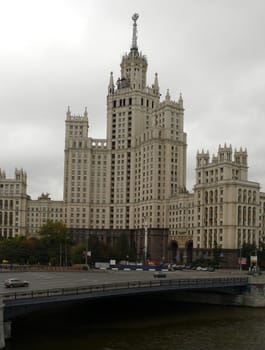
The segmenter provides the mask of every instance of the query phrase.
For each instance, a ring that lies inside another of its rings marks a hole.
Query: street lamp
[[[240,252],[240,273],[242,270],[242,245],[240,245],[240,250],[239,248]]]
[[[144,216],[144,231],[145,229],[144,238],[144,258],[146,262],[147,259],[148,243],[148,231],[147,222],[147,218],[148,217]]]

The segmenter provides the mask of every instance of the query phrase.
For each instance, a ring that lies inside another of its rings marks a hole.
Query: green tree
[[[84,264],[85,260],[84,252],[86,251],[86,245],[83,243],[79,243],[75,245],[74,245],[71,250],[71,260],[73,264]]]
[[[222,249],[221,248],[217,243],[215,240],[214,244],[213,255],[212,263],[214,267],[219,267],[221,262],[224,262],[223,253]]]
[[[11,264],[15,263],[24,264],[28,263],[28,260],[31,252],[27,244],[27,239],[23,236],[16,236],[18,237],[1,240],[0,245],[0,257],[1,261],[4,260],[8,260]]]
[[[127,235],[124,233],[122,233],[118,238],[115,245],[114,244],[112,255],[113,253],[113,257],[117,260],[127,260],[129,256],[129,244]]]
[[[72,240],[68,233],[68,229],[64,223],[59,221],[53,222],[48,219],[47,223],[42,226],[39,231],[40,239],[43,243],[46,249],[47,259],[51,265],[68,265],[69,259],[70,247],[72,243]]]
[[[246,257],[247,259],[247,265],[250,266],[250,258],[251,256],[256,254],[257,248],[255,243],[246,243],[244,242],[241,249],[241,257]]]
[[[125,260],[136,261],[137,255],[136,249],[135,246],[130,247],[130,244],[128,236],[126,233],[122,233],[118,238],[115,245],[113,246],[112,251],[112,257],[119,261],[120,260]]]
[[[35,265],[38,264],[45,265],[49,263],[46,246],[43,241],[35,237],[33,239],[32,237],[27,240],[27,244],[30,255],[28,259],[28,263],[31,264]]]
[[[110,256],[109,255],[109,250],[105,244],[101,241],[100,241],[96,235],[92,235],[88,238],[87,243],[85,250],[86,249],[91,252],[91,256],[89,257],[88,258],[88,262],[89,264],[93,264],[97,261],[109,261]]]

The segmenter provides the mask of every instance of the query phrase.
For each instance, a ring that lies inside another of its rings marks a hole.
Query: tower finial
[[[138,50],[137,43],[137,24],[136,22],[139,17],[139,16],[136,12],[132,17],[133,22],[134,20],[133,27],[133,34],[131,50]]]
[[[158,79],[158,75],[159,74],[155,73],[154,86],[153,84],[154,93],[158,95],[159,95],[159,88]]]
[[[165,98],[166,101],[170,101],[170,97],[169,90],[168,88],[167,91]]]
[[[70,106],[68,106],[67,113],[66,114],[67,118],[70,118],[71,117],[71,113]]]
[[[113,76],[113,72],[111,72],[110,75],[110,77],[108,89],[110,94],[113,93],[114,93],[114,85]]]

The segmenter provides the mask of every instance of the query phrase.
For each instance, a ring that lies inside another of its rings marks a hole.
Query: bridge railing
[[[171,289],[206,288],[238,286],[243,286],[248,284],[248,277],[218,277],[216,278],[203,278],[181,279],[166,279],[146,280],[122,282],[116,282],[100,284],[94,284],[83,286],[39,290],[23,291],[7,293],[2,293],[3,301],[6,302],[14,300],[46,298],[59,296],[76,295],[92,293],[105,292],[129,289],[150,289],[160,287],[166,287],[170,290]]]

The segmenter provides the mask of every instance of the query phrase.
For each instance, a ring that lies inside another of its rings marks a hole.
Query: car
[[[27,287],[29,286],[29,282],[25,280],[17,279],[19,278],[10,278],[5,281],[5,287],[9,288],[18,287]]]
[[[209,272],[214,272],[215,271],[215,267],[213,266],[209,266],[208,269]]]
[[[173,265],[173,269],[174,271],[179,270],[184,270],[185,269],[185,265]]]
[[[167,274],[161,271],[156,271],[153,276],[155,277],[153,278],[166,278],[167,275],[165,275]]]

